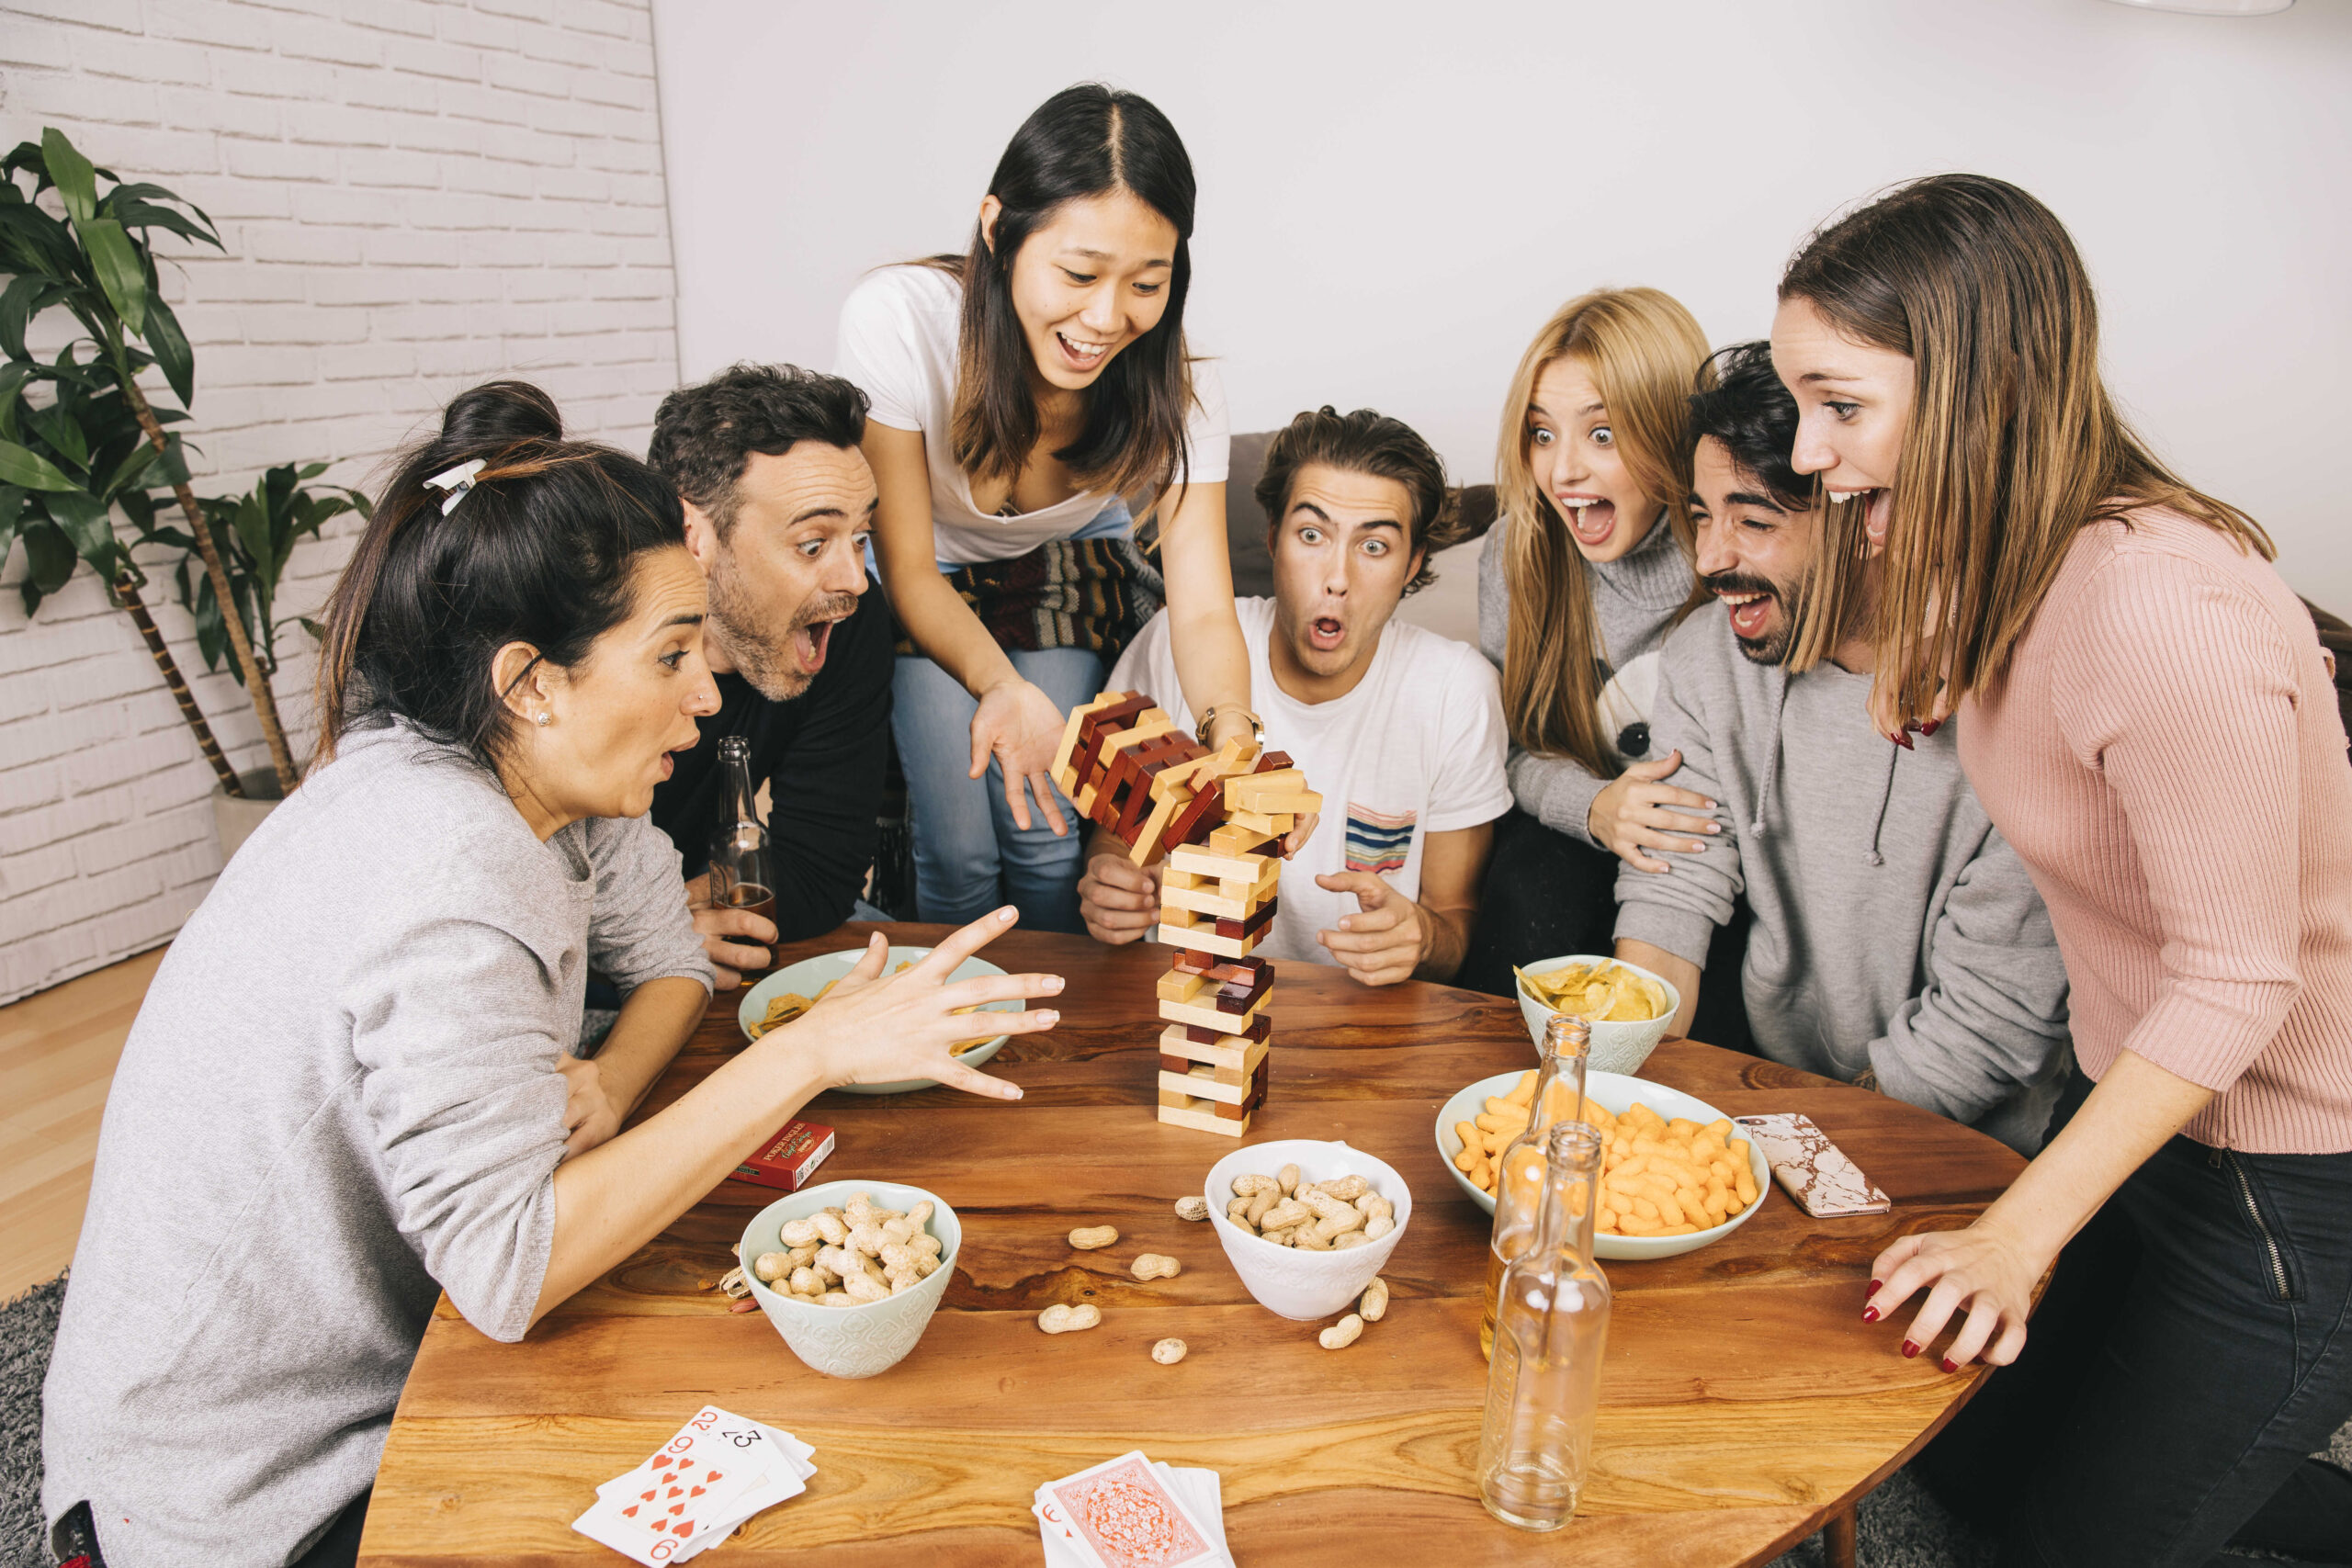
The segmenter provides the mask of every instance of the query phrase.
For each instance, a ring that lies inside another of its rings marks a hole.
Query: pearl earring
[[[542,728],[548,726],[551,722],[551,713],[542,711],[536,716],[536,723]]]

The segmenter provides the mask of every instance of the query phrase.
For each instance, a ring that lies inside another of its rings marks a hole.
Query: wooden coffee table
[[[649,1247],[508,1347],[482,1337],[443,1303],[429,1328],[390,1433],[360,1556],[369,1565],[623,1562],[568,1527],[604,1481],[644,1459],[705,1401],[786,1427],[815,1446],[818,1472],[806,1494],[759,1517],[706,1560],[725,1564],[1036,1564],[1041,1551],[1029,1505],[1036,1484],[1128,1450],[1221,1472],[1227,1529],[1238,1563],[1356,1567],[1398,1555],[1454,1562],[1703,1565],[1762,1562],[1826,1523],[1850,1528],[1850,1504],[1905,1461],[1969,1394],[1980,1375],[1900,1356],[1898,1333],[1859,1322],[1869,1260],[1897,1234],[1966,1224],[2022,1167],[1995,1140],[1876,1094],[1688,1041],[1662,1044],[1642,1073],[1734,1113],[1804,1111],[1896,1201],[1893,1215],[1815,1222],[1775,1190],[1751,1222],[1717,1245],[1667,1261],[1605,1264],[1616,1295],[1591,1484],[1571,1526],[1544,1538],[1501,1527],[1476,1502],[1472,1474],[1487,1374],[1476,1339],[1488,1218],[1455,1187],[1432,1140],[1438,1109],[1461,1086],[1534,1059],[1512,1003],[1428,984],[1369,990],[1331,968],[1285,963],[1277,982],[1273,1085],[1250,1139],[1340,1138],[1389,1162],[1411,1183],[1416,1211],[1388,1269],[1389,1314],[1340,1353],[1248,1297],[1207,1224],[1183,1223],[1171,1209],[1235,1144],[1154,1122],[1153,986],[1167,952],[1015,931],[987,950],[999,964],[1066,975],[1059,1029],[1012,1042],[989,1069],[1021,1083],[1027,1098],[1009,1106],[937,1089],[899,1097],[824,1096],[806,1114],[841,1133],[820,1179],[903,1179],[942,1193],[966,1225],[956,1277],[916,1352],[877,1379],[835,1382],[804,1368],[760,1314],[731,1314],[715,1282],[750,1216],[779,1193],[729,1180]],[[741,1046],[733,997],[721,997],[649,1103],[666,1104]],[[1048,1337],[1034,1323],[1045,1305],[1081,1300],[1103,1308],[1100,1328]],[[1125,1271],[1141,1249],[1176,1255],[1184,1273],[1147,1286]],[[1122,1238],[1103,1253],[1071,1251],[1068,1230],[1108,1222]],[[857,927],[784,952],[786,962],[855,944],[871,927]],[[1149,1359],[1151,1343],[1173,1334],[1192,1348],[1174,1368]],[[890,927],[893,941],[929,943],[945,928]]]

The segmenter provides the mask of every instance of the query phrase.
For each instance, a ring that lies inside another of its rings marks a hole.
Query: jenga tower
[[[1255,852],[1290,833],[1298,816],[1318,810],[1320,802],[1286,755],[1235,741],[1212,756],[1141,693],[1106,693],[1072,712],[1053,769],[1054,779],[1082,814],[1121,838],[1137,865],[1167,853],[1159,939],[1183,950],[1158,987],[1160,1019],[1159,1121],[1239,1137],[1266,1094],[1272,1020],[1265,1003],[1273,979],[1273,964],[1251,955],[1277,906],[1280,854]]]

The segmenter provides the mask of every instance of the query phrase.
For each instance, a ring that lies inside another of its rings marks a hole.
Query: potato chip
[[[1648,1021],[1665,1015],[1668,1010],[1664,987],[1611,960],[1594,964],[1574,964],[1539,975],[1515,970],[1526,993],[1548,1010],[1596,1021]]]

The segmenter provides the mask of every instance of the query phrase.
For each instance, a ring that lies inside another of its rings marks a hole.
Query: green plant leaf
[[[136,489],[145,471],[163,455],[143,439],[125,456],[97,493],[110,502],[126,493],[144,494]]]
[[[0,348],[11,360],[24,360],[29,356],[24,337],[28,323],[66,292],[64,287],[39,273],[28,273],[17,276],[0,295]]]
[[[27,448],[12,442],[0,440],[0,482],[41,491],[59,492],[78,491],[79,487],[51,463]]]
[[[47,176],[56,186],[69,214],[78,225],[86,223],[94,218],[96,205],[95,169],[60,130],[51,127],[43,129],[41,148]]]
[[[174,210],[138,200],[123,200],[119,190],[110,195],[102,207],[103,213],[128,229],[163,228],[194,241],[211,243],[220,249],[220,241],[204,227]]]
[[[233,525],[255,572],[274,579],[275,553],[272,548],[271,520],[263,488],[257,485],[254,491],[243,499],[235,514]]]
[[[66,536],[78,555],[104,578],[112,579],[122,548],[108,521],[107,504],[86,491],[74,490],[47,494],[41,498],[51,518]]]
[[[198,598],[192,612],[198,649],[210,671],[218,671],[228,642],[224,621],[209,574],[198,574],[197,581]],[[232,667],[242,685],[242,670],[232,660]]]
[[[5,568],[17,533],[27,493],[17,487],[0,486],[0,570]]]
[[[183,408],[192,406],[193,380],[192,351],[174,312],[159,293],[150,295],[147,305],[145,339],[154,352],[155,360]]]
[[[130,334],[143,337],[148,294],[144,272],[138,251],[122,227],[112,220],[93,218],[77,223],[76,228],[89,254],[98,281],[108,300]]]
[[[78,559],[73,547],[62,531],[44,516],[26,516],[20,535],[27,557],[27,574],[19,589],[28,617],[36,611],[42,599],[62,588],[70,577]]]
[[[76,249],[62,220],[30,204],[0,204],[0,248],[10,259],[9,270],[42,274],[60,283],[71,283],[76,276]]]
[[[89,466],[89,452],[84,431],[73,410],[62,403],[32,411],[28,422],[32,430],[60,457],[75,468],[86,470]]]
[[[109,196],[112,200],[154,200],[175,203],[193,212],[208,231],[203,237],[219,248],[224,248],[217,236],[217,226],[206,211],[192,201],[163,186],[146,183],[130,183],[119,186]]]

